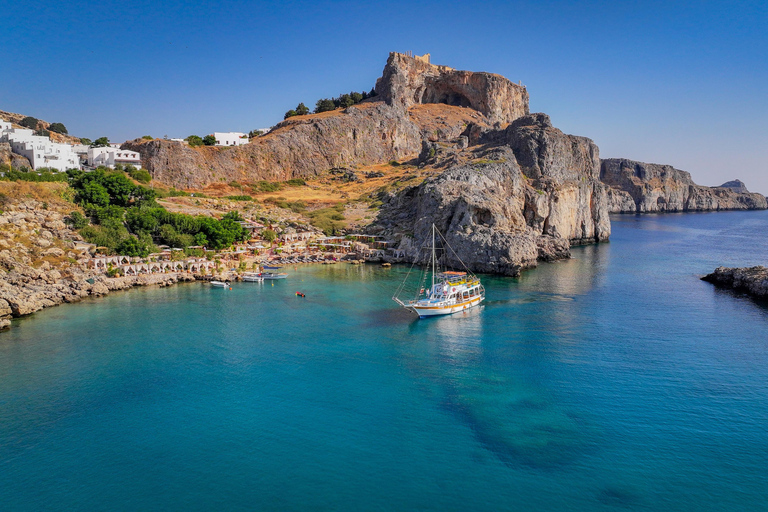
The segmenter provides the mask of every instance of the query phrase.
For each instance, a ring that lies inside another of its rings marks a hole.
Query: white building
[[[125,165],[131,165],[137,168],[141,168],[140,154],[138,152],[121,149],[115,145],[111,145],[107,147],[89,147],[87,151],[87,166],[96,168],[95,167],[103,166],[114,169],[117,164]]]
[[[42,167],[63,171],[80,168],[80,161],[71,144],[55,143],[47,137],[34,135],[34,131],[30,129],[17,129],[12,127],[11,123],[0,120],[0,142],[6,142],[10,144],[12,151],[27,158],[35,171]]]
[[[216,146],[237,146],[247,144],[249,141],[248,135],[244,133],[238,132],[214,132],[214,136],[216,140]]]

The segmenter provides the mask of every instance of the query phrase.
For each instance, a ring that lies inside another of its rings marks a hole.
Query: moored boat
[[[270,280],[285,279],[288,274],[283,272],[276,272],[283,267],[277,266],[265,266],[261,267],[263,271],[259,274],[262,278],[266,280]]]
[[[210,281],[210,284],[215,287],[220,287],[225,288],[229,286],[229,284],[230,283],[221,281],[213,280],[214,281]]]
[[[265,278],[258,273],[252,272],[247,272],[242,274],[242,280],[245,282],[263,282],[264,279]]]
[[[415,299],[403,300],[398,297],[405,287],[408,276],[392,298],[395,302],[417,314],[421,318],[457,313],[479,305],[485,299],[485,290],[478,277],[471,273],[457,256],[453,253],[456,258],[464,267],[465,271],[445,271],[440,269],[440,264],[435,243],[438,235],[445,246],[453,252],[451,247],[433,224],[432,229],[432,236],[431,257],[422,274],[421,283],[426,283],[427,273],[431,273],[431,285],[426,289],[423,284],[418,288]]]

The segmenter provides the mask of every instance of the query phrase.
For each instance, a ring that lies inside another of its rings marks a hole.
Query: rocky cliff
[[[1,164],[16,168],[20,168],[24,167],[28,168],[32,167],[28,159],[23,156],[13,152],[10,144],[6,142],[7,143],[0,143],[0,164]]]
[[[688,172],[680,170],[668,165],[651,164],[623,159],[606,159],[601,162],[600,179],[611,188],[608,193],[609,209],[613,213],[679,212],[694,211],[764,209],[768,208],[765,195],[735,190],[730,187],[706,187],[695,184]]]
[[[768,299],[768,268],[760,266],[745,268],[737,268],[719,267],[712,273],[702,277],[702,280],[715,284],[715,285],[747,293],[754,298],[764,300]]]
[[[390,55],[381,78],[376,82],[376,92],[387,104],[406,109],[418,104],[439,103],[472,108],[484,114],[491,123],[501,125],[510,123],[520,117],[529,113],[529,97],[525,86],[515,84],[500,75],[481,72],[458,71],[450,67],[433,65],[429,61],[429,55],[414,57],[394,52]]]
[[[455,252],[447,254],[447,263],[460,267],[460,259],[473,271],[518,275],[522,269],[535,266],[539,260],[552,260],[568,257],[571,244],[607,240],[610,234],[607,189],[599,180],[599,151],[590,139],[565,134],[553,127],[547,115],[535,114],[519,118],[504,130],[487,130],[478,137],[479,145],[468,147],[461,138],[451,147],[427,143],[420,157],[423,164],[440,166],[444,160],[451,162],[442,174],[387,198],[370,230],[398,240],[408,259],[419,260],[427,256],[419,250],[430,237],[431,225],[435,223]]]
[[[191,148],[182,143],[162,140],[145,141],[138,139],[124,144],[123,148],[141,152],[143,166],[147,168],[155,179],[179,188],[202,188],[211,183],[222,181],[284,180],[297,177],[311,177],[333,168],[372,164],[415,157],[420,151],[422,139],[443,139],[449,134],[456,135],[471,125],[483,127],[491,125],[503,126],[528,113],[528,94],[526,89],[498,75],[455,70],[442,66],[434,66],[422,59],[394,53],[389,58],[382,74],[376,85],[378,96],[353,106],[331,112],[292,117],[280,123],[269,133],[244,146],[221,148],[211,147]],[[463,115],[442,116],[440,126],[434,126],[440,115],[425,115],[425,107],[446,105],[462,107]]]

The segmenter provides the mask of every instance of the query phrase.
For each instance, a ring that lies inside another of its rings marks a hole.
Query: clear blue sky
[[[361,2],[135,1],[47,1],[3,1],[0,23],[4,52],[0,90],[0,109],[65,123],[71,134],[93,138],[106,135],[115,143],[144,135],[178,137],[222,131],[243,131],[273,125],[301,100],[312,108],[317,99],[355,90],[369,90],[381,72],[389,51],[431,52],[435,63],[471,70],[496,72],[528,86],[532,111],[548,112],[557,128],[594,139],[604,157],[621,157],[672,165],[690,172],[699,184],[713,185],[740,177],[753,190],[768,194],[768,1],[694,2],[655,1],[381,2],[371,5]]]

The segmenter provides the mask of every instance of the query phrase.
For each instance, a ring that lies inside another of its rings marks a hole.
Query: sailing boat
[[[431,257],[422,274],[421,285],[415,298],[410,300],[403,300],[398,297],[403,291],[413,266],[396,292],[392,299],[403,307],[417,313],[420,318],[457,313],[479,305],[485,299],[485,291],[479,279],[468,270],[466,266],[458,257],[442,235],[433,223],[432,228],[432,236]],[[465,271],[444,271],[440,269],[435,242],[438,235],[443,243],[461,263]],[[429,288],[424,288],[428,273],[431,273],[431,284]]]

